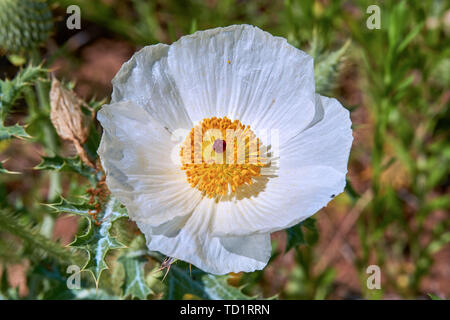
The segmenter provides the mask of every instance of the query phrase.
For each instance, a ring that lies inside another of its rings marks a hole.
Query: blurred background
[[[270,264],[261,272],[231,275],[227,282],[233,286],[245,285],[244,294],[285,299],[413,299],[448,298],[450,294],[450,201],[449,193],[450,149],[449,131],[450,71],[450,2],[441,0],[410,1],[290,0],[152,0],[50,0],[53,24],[50,35],[39,48],[40,60],[60,79],[64,79],[84,101],[108,101],[112,89],[110,81],[123,63],[140,47],[161,42],[170,44],[182,36],[199,30],[242,23],[254,25],[277,36],[285,37],[294,46],[311,54],[323,69],[329,63],[328,83],[317,88],[320,93],[337,98],[351,112],[354,140],[350,158],[346,192],[338,196],[295,233],[282,231],[272,235],[273,254]],[[70,157],[76,154],[73,145],[58,139],[47,117],[35,117],[29,122],[30,112],[25,99],[19,99],[4,121],[7,125],[27,124],[26,131],[36,139],[7,139],[2,136],[0,143],[1,174],[0,179],[0,207],[14,212],[46,238],[65,244],[70,243],[82,223],[77,217],[54,213],[42,203],[52,203],[58,193],[68,197],[84,194],[86,179],[64,172],[56,178],[46,172],[34,170],[43,155],[59,154]],[[42,288],[42,280],[56,276],[47,257],[34,257],[26,239],[3,230],[0,224],[0,292],[7,298],[51,298],[51,279],[47,288]],[[4,51],[0,57],[0,79],[13,78],[21,67],[21,54],[12,55]],[[367,268],[375,264],[381,269],[381,289],[371,291],[367,286]],[[77,4],[81,10],[81,29],[69,30],[66,25],[69,15],[65,8]],[[366,11],[371,4],[380,7],[380,29],[368,29],[366,20],[373,14]],[[154,292],[149,298],[160,298],[157,279],[147,279]],[[107,291],[112,272],[105,270],[105,281],[99,285]],[[53,137],[53,148],[45,147],[42,141]],[[59,179],[59,190],[52,187],[51,179]],[[98,136],[101,131],[98,125],[90,134]],[[154,263],[149,259],[146,270]]]

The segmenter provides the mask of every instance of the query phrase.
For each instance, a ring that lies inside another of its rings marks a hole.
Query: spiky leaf
[[[224,276],[215,276],[210,274],[206,274],[202,276],[202,281],[205,287],[205,291],[210,299],[215,300],[253,300],[257,297],[250,297],[242,293],[241,289],[232,286],[228,284],[228,275]]]
[[[88,228],[85,234],[76,237],[76,239],[69,245],[72,247],[76,247],[85,250],[88,254],[88,259],[85,265],[82,269],[91,272],[97,284],[102,272],[108,268],[105,259],[108,252],[113,249],[125,248],[125,246],[115,239],[110,233],[111,228],[113,223],[119,219],[127,216],[126,210],[114,197],[110,197],[106,204],[101,212],[97,214],[97,217],[101,222],[100,226],[96,226],[91,218],[88,218]],[[85,211],[81,211],[82,216],[86,217]],[[71,212],[77,214],[74,210]]]
[[[315,62],[314,70],[316,86],[316,91],[323,94],[328,92],[334,85],[334,83],[339,72],[339,67],[346,52],[350,44],[350,41],[347,41],[341,48],[336,51],[318,56],[317,60]]]
[[[17,73],[17,75],[11,80],[0,80],[0,105],[1,125],[7,114],[16,101],[20,96],[24,88],[32,84],[36,81],[38,81],[46,76],[47,70],[39,66],[35,66],[29,65]]]
[[[66,213],[78,215],[83,216],[87,218],[90,218],[89,214],[89,210],[93,210],[94,208],[95,207],[86,202],[78,202],[80,203],[71,202],[61,197],[60,201],[58,203],[48,204],[49,207],[53,209],[59,213]]]
[[[75,172],[90,179],[93,183],[95,180],[95,170],[83,163],[79,157],[68,158],[64,158],[59,156],[49,157],[44,156],[41,163],[37,165],[34,169],[37,170],[45,170],[68,171]]]
[[[147,284],[145,279],[144,268],[146,261],[143,257],[143,252],[137,251],[121,256],[118,260],[124,268],[125,275],[124,290],[123,297],[131,296],[131,298],[138,298],[142,300],[145,300],[149,294],[153,293]]]
[[[0,141],[7,140],[13,138],[13,137],[25,139],[32,138],[26,133],[25,128],[17,124],[12,126],[4,126],[0,123]]]

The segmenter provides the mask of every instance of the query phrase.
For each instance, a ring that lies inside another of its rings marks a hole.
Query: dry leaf
[[[82,146],[87,141],[89,130],[88,121],[87,117],[83,114],[81,107],[83,105],[89,108],[85,102],[79,98],[71,91],[62,86],[60,82],[53,76],[50,94],[50,100],[51,108],[50,119],[58,134],[61,138],[72,142],[75,146],[77,153],[83,162],[92,167],[95,167],[89,159],[86,152]]]

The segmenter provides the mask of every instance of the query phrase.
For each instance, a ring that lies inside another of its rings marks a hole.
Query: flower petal
[[[280,142],[284,141],[300,132],[314,117],[314,87],[313,60],[310,56],[288,44],[285,39],[273,36],[255,27],[247,25],[237,25],[228,27],[201,31],[184,37],[170,46],[168,64],[190,117],[195,122],[213,116],[220,117],[227,116],[232,119],[237,119],[254,130],[279,130]]]
[[[177,216],[191,213],[201,198],[201,193],[188,184],[184,173],[176,162],[179,158],[176,142],[171,139],[171,133],[156,120],[142,107],[129,102],[121,102],[102,107],[98,114],[98,119],[102,124],[104,131],[98,152],[106,173],[106,181],[110,190],[127,208],[131,218],[140,220],[152,225],[159,225]]]
[[[279,170],[278,177],[270,179],[258,194],[251,191],[237,191],[237,198],[233,198],[219,202],[212,230],[213,235],[220,236],[233,236],[272,232],[287,228],[300,222],[311,216],[324,206],[336,195],[342,192],[345,186],[345,175],[330,167],[319,166]]]
[[[189,129],[193,126],[180,97],[174,81],[168,72],[167,57],[169,46],[164,44],[156,44],[158,45],[147,46],[135,53],[131,59],[123,65],[112,81],[113,85],[112,103],[123,101],[131,101],[144,107],[154,118],[158,120],[172,132],[180,128]]]
[[[232,272],[250,272],[264,268],[270,257],[271,251],[270,234],[263,234],[235,237],[213,237],[208,229],[215,210],[215,202],[212,198],[204,201],[197,207],[192,215],[182,217],[178,217],[163,225],[154,227],[138,221],[137,226],[146,235],[148,249],[191,263],[206,272],[217,274],[224,274]]]
[[[250,234],[272,232],[292,226],[309,217],[326,205],[335,196],[344,190],[347,165],[352,139],[351,123],[348,111],[341,106],[337,100],[318,96],[318,102],[323,106],[323,118],[287,142],[280,150],[279,168],[275,177],[259,177],[253,185],[238,192],[236,197],[220,201],[212,228],[213,234],[218,236]]]
[[[290,140],[282,147],[283,157],[285,158],[284,165],[290,167],[319,165],[332,167],[338,171],[346,174],[349,155],[353,139],[349,111],[342,106],[337,99],[322,96],[316,94],[316,106],[322,110],[315,113],[323,116],[321,119]]]

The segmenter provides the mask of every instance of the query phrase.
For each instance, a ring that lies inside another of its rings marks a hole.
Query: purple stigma
[[[213,146],[213,150],[217,153],[223,153],[226,149],[226,142],[223,140],[217,139],[216,141],[215,139]]]

